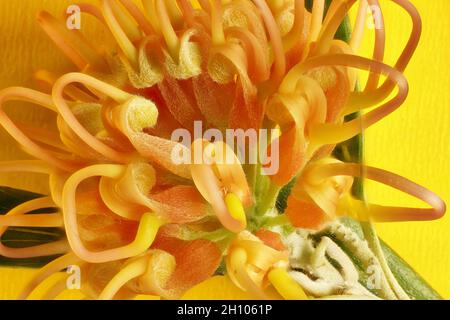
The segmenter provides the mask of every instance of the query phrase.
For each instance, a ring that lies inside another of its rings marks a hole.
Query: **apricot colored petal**
[[[329,89],[325,92],[327,100],[327,122],[335,122],[341,114],[342,111],[349,97],[350,93],[350,86],[348,78],[343,72],[343,71],[337,68],[334,68],[337,77],[335,85]]]
[[[256,236],[264,242],[264,244],[276,250],[282,251],[286,249],[286,248],[283,243],[279,234],[263,228],[258,230],[255,234]]]
[[[195,187],[187,186],[176,186],[159,193],[150,196],[152,199],[161,203],[163,211],[164,219],[171,223],[177,223],[182,224],[197,221],[203,218],[207,215],[207,205],[200,194]]]
[[[254,88],[249,85],[242,84],[238,84],[236,90],[234,99],[230,114],[229,127],[236,129],[242,129],[246,130],[251,128],[255,129],[259,129],[261,125],[263,114],[262,106],[258,103],[256,95],[254,93]]]
[[[166,290],[172,290],[181,294],[190,288],[211,277],[220,265],[222,255],[217,245],[210,241],[201,239],[190,241],[184,241],[179,239],[166,237],[162,236],[158,236],[153,245],[153,247],[167,252],[174,256],[176,261],[176,267],[174,272],[166,285]]]
[[[109,213],[111,212],[103,202],[97,187],[96,189],[86,190],[84,192],[80,192],[76,194],[76,201],[80,204],[77,209],[77,214],[80,215],[103,214]]]
[[[235,85],[231,83],[227,84],[221,84],[214,82],[208,74],[203,74],[192,79],[193,88],[199,109],[209,124],[218,128],[226,128],[228,123],[229,115],[231,109],[232,101],[230,97],[235,91]]]
[[[288,201],[287,208],[285,212],[286,215],[294,226],[298,228],[302,228],[309,229],[318,230],[323,223],[327,220],[327,216],[324,211],[317,206],[314,202],[310,201],[299,200],[293,196],[289,196]]]
[[[168,284],[169,287],[174,287],[189,288],[207,279],[212,276],[219,266],[221,259],[221,253],[217,245],[210,241],[200,239],[185,243],[178,251],[173,253],[177,262],[177,266],[173,275]]]
[[[271,180],[280,186],[284,186],[291,181],[299,170],[304,166],[306,159],[305,144],[305,140],[303,136],[295,126],[294,126],[282,133],[278,139],[279,147],[279,168],[283,168],[274,175],[270,176]],[[269,146],[269,153],[271,153],[271,149]]]
[[[198,120],[201,121],[203,118],[196,104],[192,87],[191,80],[177,80],[168,76],[166,76],[164,81],[158,84],[158,87],[166,104],[168,109],[176,120],[184,127],[190,130],[193,129],[194,122]]]
[[[133,145],[140,154],[141,155],[146,158],[167,170],[181,177],[189,179],[191,176],[189,166],[185,164],[177,164],[172,161],[172,151],[175,146],[181,146],[179,143],[140,132],[134,132],[129,135],[129,138]]]
[[[141,91],[137,94],[141,94],[148,99],[154,102],[158,110],[158,120],[154,127],[145,129],[145,132],[154,135],[165,138],[170,138],[173,131],[181,127],[180,123],[176,120],[169,110],[166,104],[164,99],[156,86]]]

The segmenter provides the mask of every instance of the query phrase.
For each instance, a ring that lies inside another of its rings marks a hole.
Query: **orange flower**
[[[267,1],[263,0],[200,1],[200,8],[187,1],[142,0],[142,9],[130,0],[101,0],[99,6],[79,5],[81,12],[94,17],[109,33],[104,43],[93,43],[78,30],[69,30],[62,21],[45,12],[38,13],[38,23],[73,64],[72,72],[60,74],[42,70],[35,75],[44,92],[16,87],[0,90],[0,124],[34,160],[20,160],[1,163],[0,172],[28,172],[49,175],[50,196],[22,204],[0,219],[1,234],[9,226],[63,226],[68,239],[36,247],[16,249],[0,245],[0,255],[17,258],[64,254],[43,269],[20,296],[25,298],[42,280],[73,263],[79,263],[91,276],[85,291],[94,298],[107,299],[144,293],[177,299],[190,288],[212,276],[224,258],[229,277],[236,286],[258,298],[279,297],[290,299],[307,299],[302,287],[289,276],[289,256],[282,236],[265,225],[273,216],[274,204],[280,187],[297,178],[285,215],[294,227],[318,230],[324,223],[348,214],[362,220],[393,221],[438,219],[445,213],[445,204],[435,194],[399,176],[360,164],[346,164],[330,157],[335,145],[358,135],[396,110],[407,98],[408,83],[402,74],[417,45],[421,29],[420,17],[414,7],[406,0],[395,1],[412,16],[413,29],[408,43],[394,68],[384,63],[384,31],[377,31],[373,60],[355,55],[363,25],[366,6],[360,6],[358,20],[349,44],[333,38],[355,0],[333,1],[325,14],[324,1],[315,1],[311,13],[306,9],[304,0]],[[169,138],[174,129],[182,128],[193,134],[195,121],[201,121],[206,129],[277,129],[279,134],[264,141],[270,155],[278,144],[280,148],[279,169],[263,187],[265,168],[261,162],[248,164],[240,162],[239,151],[248,154],[260,151],[253,146],[237,151],[222,141],[194,140],[190,147]],[[427,202],[432,209],[416,209],[378,206],[353,199],[350,192],[354,177],[364,177],[392,186]],[[3,104],[11,100],[30,102],[46,109],[54,115],[54,128],[49,130],[13,121],[3,109]],[[201,149],[206,162],[180,163],[172,159],[175,150],[196,152]],[[355,69],[370,71],[369,81],[364,91],[356,91]],[[29,216],[24,213],[55,206],[61,213]],[[351,121],[345,117],[357,110],[375,108]],[[109,277],[97,276],[104,267]],[[396,85],[399,91],[386,102]],[[381,75],[388,78],[379,86]],[[232,162],[221,155],[231,154]]]

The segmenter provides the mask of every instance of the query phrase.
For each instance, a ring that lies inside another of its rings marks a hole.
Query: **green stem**
[[[370,248],[373,252],[379,261],[381,267],[385,277],[390,285],[391,289],[397,298],[401,300],[409,300],[410,298],[408,295],[403,289],[393,274],[390,268],[383,252],[379,238],[378,238],[374,224],[371,222],[360,222],[366,240]]]
[[[274,217],[267,218],[264,223],[264,225],[265,227],[282,226],[290,223],[289,219],[287,218],[285,214],[281,214]]]
[[[275,184],[271,182],[265,196],[258,205],[256,210],[256,214],[260,216],[265,214],[270,210],[274,209],[276,204],[277,198],[281,189],[280,187]]]

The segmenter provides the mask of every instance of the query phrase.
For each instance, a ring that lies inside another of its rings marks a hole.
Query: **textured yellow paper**
[[[368,164],[381,167],[409,177],[435,191],[449,203],[450,197],[449,179],[450,167],[447,162],[450,157],[450,71],[450,20],[443,18],[450,13],[450,0],[413,0],[423,19],[424,29],[420,47],[406,73],[411,89],[410,95],[404,106],[392,116],[367,131],[366,136],[366,159]],[[62,0],[24,0],[18,1],[0,0],[0,88],[15,85],[32,85],[31,74],[39,68],[54,70],[70,70],[71,66],[35,23],[35,15],[41,7],[59,15],[73,2]],[[450,298],[450,217],[441,221],[428,223],[385,224],[378,227],[381,235],[386,241],[446,298]],[[406,42],[410,29],[409,17],[388,0],[380,0],[386,17],[387,39],[387,62],[392,63]],[[236,289],[224,278],[215,277],[190,291],[185,298],[246,298],[245,294]],[[0,272],[0,299],[15,298],[22,287],[35,271],[3,268]],[[369,184],[369,201],[395,204],[418,205],[407,197],[374,184]],[[0,184],[46,192],[45,182],[39,177],[1,175]],[[0,129],[0,160],[22,158],[26,157],[4,132]],[[46,114],[42,112],[23,112],[20,104],[13,104],[11,108],[14,115],[26,120],[48,125],[45,120]],[[103,36],[91,19],[86,19],[83,26],[92,40]],[[370,56],[370,30],[361,51]],[[66,292],[61,298],[79,298],[78,292]],[[28,105],[22,106],[27,108],[36,109]]]
[[[368,164],[386,169],[407,177],[425,186],[440,195],[448,205],[450,201],[450,164],[450,74],[450,21],[444,17],[450,14],[450,0],[413,0],[421,15],[423,23],[423,33],[419,47],[405,73],[410,85],[410,94],[405,104],[391,116],[382,121],[366,132],[366,159]],[[442,220],[434,222],[383,224],[378,225],[379,234],[439,292],[446,298],[450,300],[450,218],[447,211],[446,217]],[[408,15],[404,13],[391,1],[380,0],[385,13],[387,32],[387,63],[392,64],[399,55],[407,40],[411,25]],[[409,205],[422,205],[410,198],[379,185],[369,183],[369,201],[383,203]],[[369,46],[365,46],[364,50],[367,55]]]

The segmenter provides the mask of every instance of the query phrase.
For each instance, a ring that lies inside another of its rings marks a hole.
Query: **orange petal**
[[[178,239],[181,238],[182,226],[179,224],[166,224],[162,226],[159,228],[158,233],[157,239],[176,238]]]
[[[179,143],[166,139],[141,132],[133,132],[128,137],[133,145],[140,154],[142,156],[157,164],[167,170],[179,176],[187,179],[191,179],[191,177],[189,165],[185,164],[177,164],[172,161],[172,151],[175,146],[181,146]]]
[[[207,279],[212,276],[219,266],[221,259],[221,253],[218,247],[213,242],[201,239],[186,243],[175,253],[173,253],[177,262],[177,266],[173,275],[168,284],[169,287],[178,287],[189,288]]]
[[[246,130],[250,128],[259,129],[261,125],[263,113],[262,107],[260,105],[257,101],[256,95],[252,93],[252,88],[244,85],[237,85],[234,101],[230,113],[230,119],[229,124],[230,128],[238,129],[242,129]]]
[[[260,228],[255,234],[258,238],[262,240],[266,245],[276,250],[283,251],[287,248],[285,246],[283,243],[279,234],[263,228]]]
[[[170,138],[173,131],[181,127],[180,123],[176,120],[169,110],[161,93],[155,85],[154,87],[148,88],[141,92],[142,95],[148,99],[154,102],[157,107],[158,111],[158,120],[156,124],[153,128],[149,128],[145,129],[145,132],[150,134],[160,136],[158,137]]]
[[[222,128],[226,128],[228,124],[229,114],[231,109],[232,101],[229,97],[235,93],[235,87],[233,83],[225,84],[220,84],[213,81],[210,76],[206,73],[192,79],[193,88],[199,109],[209,124],[221,129]]]
[[[311,20],[311,14],[305,9],[304,16],[304,25],[302,34],[298,37],[297,44],[290,49],[286,54],[286,59],[287,69],[289,70],[298,63],[300,62],[300,60],[304,55],[305,45],[308,38],[309,32],[309,28]]]
[[[187,129],[192,130],[194,125],[194,122],[204,120],[196,104],[192,88],[192,84],[190,80],[177,80],[166,75],[165,80],[158,84],[162,96],[168,108],[175,119]]]
[[[313,202],[312,201],[298,200],[294,196],[290,196],[288,199],[287,209],[286,209],[285,213],[293,225],[298,228],[302,228],[309,229],[318,230],[323,223],[327,221],[327,216],[324,211]]]
[[[170,223],[177,223],[182,224],[197,221],[203,218],[207,215],[207,206],[201,195],[196,188],[189,186],[176,186],[149,197],[156,201],[161,202],[163,210],[164,218]]]
[[[76,194],[76,200],[78,204],[77,210],[77,214],[82,215],[89,215],[107,213],[111,212],[102,201],[98,188],[94,188],[96,189],[85,190]]]
[[[188,289],[212,276],[219,266],[222,254],[216,244],[210,241],[202,239],[190,241],[184,241],[178,239],[158,236],[152,247],[166,251],[175,257],[176,261],[176,268],[166,287],[167,289],[177,291],[180,295]]]
[[[344,107],[348,100],[351,90],[348,78],[343,72],[343,71],[337,68],[334,68],[337,78],[335,85],[329,89],[325,92],[327,100],[327,122],[335,122],[341,114]]]
[[[117,220],[101,215],[94,215],[86,216],[80,219],[79,224],[79,228],[80,236],[90,249],[99,250],[103,250],[106,248],[112,248],[134,241],[138,227],[138,223],[134,221]]]
[[[294,126],[282,133],[282,135],[278,138],[279,146],[279,166],[280,170],[274,175],[269,176],[273,182],[280,186],[284,186],[291,181],[299,170],[304,166],[306,158],[306,150],[305,141],[303,135]],[[268,154],[271,158],[271,149],[269,146]]]

